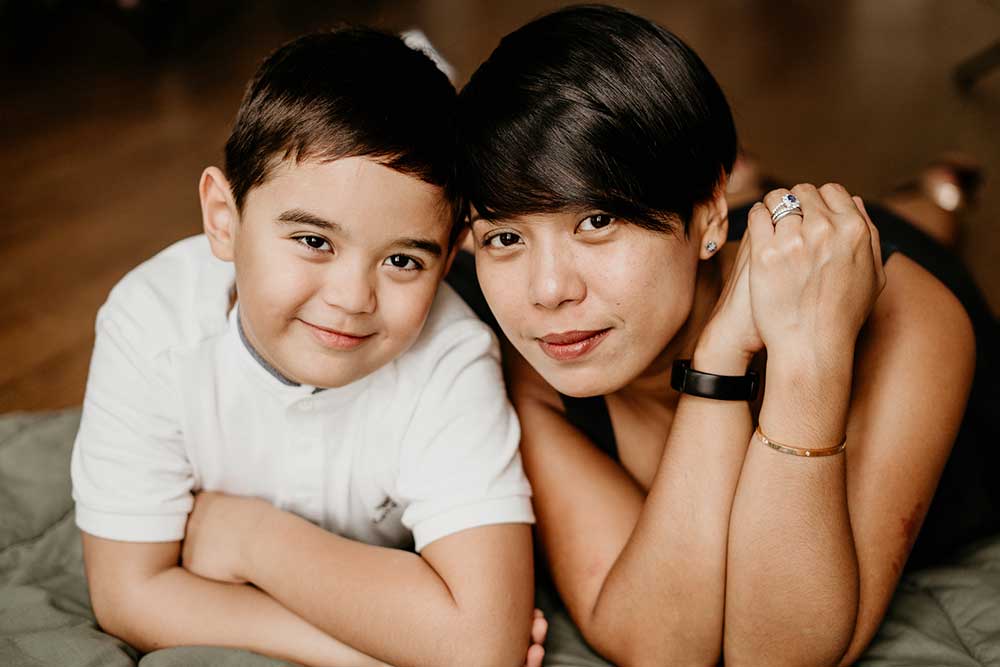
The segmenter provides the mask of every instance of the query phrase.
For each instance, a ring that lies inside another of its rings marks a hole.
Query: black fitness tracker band
[[[671,376],[671,387],[680,392],[700,397],[721,400],[753,401],[757,396],[759,386],[758,373],[749,370],[745,376],[725,376],[702,372],[691,369],[691,359],[674,360]]]

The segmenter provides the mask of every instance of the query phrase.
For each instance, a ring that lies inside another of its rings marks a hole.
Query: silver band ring
[[[772,215],[772,224],[776,225],[778,221],[785,217],[789,215],[797,215],[801,217],[804,217],[800,209],[798,208],[786,208]]]
[[[783,196],[779,202],[771,212],[772,223],[775,224],[782,218],[792,213],[796,213],[802,216],[801,209],[801,203],[794,194],[788,193]]]

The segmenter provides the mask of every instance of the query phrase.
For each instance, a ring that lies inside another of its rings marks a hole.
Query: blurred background
[[[220,163],[222,149],[245,84],[262,57],[289,38],[345,19],[397,30],[419,27],[456,69],[460,86],[506,33],[563,3],[534,0],[409,0],[300,2],[213,0],[0,0],[0,375],[0,412],[56,408],[81,403],[93,339],[94,315],[112,286],[131,268],[175,240],[201,232],[196,185],[203,166]],[[730,98],[744,147],[758,157],[764,172],[785,183],[837,181],[866,197],[876,197],[911,177],[942,152],[957,149],[976,157],[986,169],[986,184],[977,206],[966,215],[959,252],[997,314],[1000,303],[1000,66],[962,90],[955,82],[956,66],[1000,41],[1000,0],[842,0],[838,2],[758,0],[676,0],[616,3],[665,24],[702,56]]]

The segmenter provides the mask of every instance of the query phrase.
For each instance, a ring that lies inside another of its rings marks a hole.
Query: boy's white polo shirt
[[[182,539],[195,491],[208,490],[262,498],[347,538],[385,546],[422,548],[437,539],[468,528],[499,523],[533,523],[529,484],[520,465],[518,421],[505,393],[495,336],[446,284],[442,284],[419,339],[405,354],[349,386],[316,392],[312,386],[289,386],[260,363],[240,338],[235,308],[227,314],[234,275],[232,265],[213,258],[204,235],[182,240],[132,271],[116,286],[98,315],[96,339],[79,431],[71,460],[77,526],[95,536],[124,541],[173,541]]]

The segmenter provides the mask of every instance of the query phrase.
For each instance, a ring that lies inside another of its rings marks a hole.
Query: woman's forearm
[[[606,579],[592,613],[592,628],[608,657],[623,665],[668,664],[716,664],[721,653],[725,596],[727,536],[734,495],[752,425],[748,404],[741,401],[718,401],[685,395],[680,399],[660,464],[634,532]],[[725,351],[718,354],[707,344],[696,351],[692,365],[699,370],[725,375],[745,374],[749,359]]]
[[[724,648],[726,665],[836,665],[849,644],[854,630],[858,601],[858,567],[847,506],[845,453],[815,458],[779,453],[753,438],[749,446],[733,508],[729,539]],[[802,448],[824,448],[838,444],[844,436],[851,384],[851,355],[845,353],[837,359],[824,360],[805,355],[780,356],[772,352],[768,362],[767,386],[760,418],[761,431],[776,441]]]

